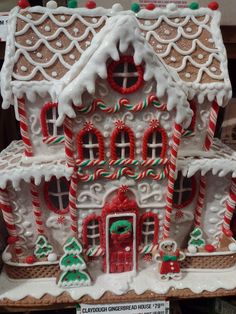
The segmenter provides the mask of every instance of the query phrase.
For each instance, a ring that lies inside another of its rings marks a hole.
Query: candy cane
[[[151,253],[157,249],[158,247],[158,245],[151,244],[147,244],[149,245],[146,245],[142,247],[139,248],[139,254],[147,254]]]
[[[209,124],[205,140],[204,146],[204,150],[208,151],[211,147],[213,140],[215,132],[217,120],[218,113],[219,111],[219,107],[217,103],[217,102],[214,101],[212,104],[210,115]]]
[[[4,190],[0,189],[0,209],[2,210],[3,218],[5,222],[6,227],[9,235],[13,241],[9,244],[14,244],[15,253],[17,257],[21,255],[22,253],[22,249],[19,243],[19,241],[15,223],[14,222],[14,217],[12,212],[13,212],[12,208],[10,204],[7,190]]]
[[[70,118],[66,117],[64,121],[64,125],[65,143],[65,150],[67,165],[71,167],[75,166],[74,165],[73,148],[73,126],[72,121]]]
[[[42,212],[40,208],[39,190],[39,189],[35,184],[34,180],[32,178],[31,183],[31,191],[32,201],[34,212],[35,220],[38,234],[44,234],[43,221],[42,216]]]
[[[195,211],[194,223],[196,227],[200,227],[201,221],[202,211],[204,204],[205,197],[206,191],[206,176],[201,176],[200,179],[200,183],[198,197],[197,203]]]
[[[139,163],[139,161],[134,159],[128,159],[120,158],[122,159],[117,159],[111,160],[109,161],[109,165],[117,166],[124,165],[138,165]]]
[[[235,209],[236,201],[236,178],[232,178],[230,192],[228,198],[226,202],[226,210],[224,215],[223,226],[223,232],[227,235],[230,229],[230,225],[233,214]]]
[[[163,236],[164,239],[169,237],[170,227],[171,217],[173,205],[173,200],[174,186],[176,175],[176,165],[178,150],[180,143],[181,136],[182,130],[182,125],[178,124],[175,123],[174,130],[172,138],[172,147],[170,155],[170,160],[169,171],[167,189],[166,204],[164,221]]]
[[[106,161],[105,160],[101,160],[93,159],[95,160],[91,159],[93,160],[88,159],[84,160],[78,159],[76,161],[76,165],[82,167],[89,167],[97,165],[101,166],[102,165],[106,164]]]
[[[25,148],[25,155],[28,156],[33,156],[33,150],[31,141],[29,133],[29,129],[28,124],[27,114],[25,108],[25,101],[22,97],[22,99],[18,99],[18,108],[20,120],[20,129],[22,138]]]
[[[71,228],[74,234],[72,235],[75,237],[77,237],[78,233],[78,219],[76,202],[77,198],[77,192],[78,180],[77,169],[75,168],[71,178],[69,193],[69,208],[71,220],[72,221]]]
[[[87,256],[92,257],[96,257],[103,256],[104,254],[104,252],[101,246],[94,246],[96,247],[92,247],[86,250],[85,253]]]
[[[64,143],[65,141],[65,140],[64,136],[47,136],[49,137],[44,137],[43,140],[44,143],[50,145],[58,144],[60,143]]]

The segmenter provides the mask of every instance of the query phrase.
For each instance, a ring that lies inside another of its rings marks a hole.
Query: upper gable
[[[40,88],[40,92],[47,91],[56,99],[55,85],[74,65],[88,48],[95,34],[100,32],[110,17],[116,15],[121,8],[114,5],[112,9],[97,8],[92,10],[84,9],[73,9],[63,8],[51,9],[40,7],[34,7],[21,10],[17,7],[12,11],[9,23],[11,33],[9,37],[5,63],[3,69],[3,79],[6,83],[2,86],[4,102],[3,106],[7,107],[12,100],[9,94],[10,92],[21,98],[25,93],[29,97]],[[176,82],[186,86],[190,99],[197,95],[200,103],[207,97],[210,101],[217,97],[218,105],[225,105],[231,96],[231,88],[227,68],[227,58],[220,31],[220,13],[206,8],[201,8],[197,10],[183,9],[174,9],[169,7],[163,10],[157,9],[152,11],[142,10],[135,15],[141,32],[157,55],[175,77]],[[134,14],[130,11],[122,11],[118,14]],[[28,89],[29,81],[31,88],[30,93]]]

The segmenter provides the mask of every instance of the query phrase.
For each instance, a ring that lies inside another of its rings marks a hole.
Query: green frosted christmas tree
[[[59,277],[58,284],[61,287],[75,287],[86,286],[91,284],[91,280],[89,274],[82,270],[86,269],[86,264],[82,256],[82,247],[78,240],[74,238],[69,238],[63,248],[65,254],[61,258],[59,263],[61,272]]]
[[[197,227],[190,233],[190,239],[188,243],[188,245],[192,245],[198,248],[203,247],[205,244],[205,240],[203,238],[203,234],[201,229]]]
[[[45,236],[41,235],[39,235],[36,242],[36,246],[34,251],[34,255],[38,258],[42,258],[46,257],[51,253],[53,252],[53,248],[52,245],[49,244],[47,238]]]

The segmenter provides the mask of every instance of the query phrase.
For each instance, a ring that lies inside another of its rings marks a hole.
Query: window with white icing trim
[[[64,177],[57,179],[56,177],[52,177],[50,181],[49,182],[45,182],[44,187],[44,192],[45,200],[46,204],[49,209],[57,214],[64,214],[68,212],[69,210],[69,183],[65,177]]]
[[[112,88],[118,92],[122,94],[127,94],[132,93],[138,90],[142,84],[143,82],[143,72],[144,74],[143,68],[141,65],[137,66],[135,64],[132,56],[122,56],[119,61],[112,61],[108,67],[108,81]]]
[[[134,145],[135,147],[134,140],[134,134],[132,130],[128,127],[124,125],[122,129],[116,128],[114,131],[111,136],[111,158],[112,160],[123,159],[134,159]]]
[[[128,133],[124,131],[122,131],[117,135],[116,139],[116,143],[115,143],[117,158],[129,158],[130,154],[130,141]]]
[[[174,207],[178,209],[181,208],[188,206],[193,200],[195,195],[196,189],[196,184],[195,179],[194,177],[188,178],[182,175],[182,174],[179,170],[177,178],[175,182],[174,188],[173,201]]]
[[[140,237],[141,243],[144,247],[145,246],[149,244],[157,244],[158,238],[158,227],[159,229],[158,219],[157,215],[151,212],[149,212],[142,215],[140,221],[141,233]]]
[[[88,132],[84,134],[83,139],[82,145],[83,149],[83,155],[85,159],[97,159],[98,157],[99,149],[99,145],[97,136],[94,133]]]
[[[48,103],[43,106],[43,107],[41,111],[41,115],[40,117],[43,136],[43,141],[47,143],[48,144],[54,144],[61,143],[64,139],[63,135],[64,133],[63,126],[58,126],[57,127],[56,122],[58,118],[58,104],[56,103]]]
[[[96,214],[92,214],[85,219],[83,223],[83,243],[85,247],[92,246],[96,246],[100,245],[101,227],[101,219],[100,217],[95,215]]]
[[[162,151],[163,145],[162,140],[162,136],[160,132],[156,131],[155,131],[149,136],[147,144],[147,152],[148,158],[150,158],[154,159],[160,156]]]

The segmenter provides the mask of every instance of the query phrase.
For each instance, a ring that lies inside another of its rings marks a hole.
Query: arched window
[[[90,246],[95,246],[100,245],[101,233],[101,217],[100,217],[95,214],[91,214],[84,219],[83,224],[83,243],[85,248],[89,247]]]
[[[192,202],[196,192],[196,182],[194,177],[188,178],[183,176],[181,172],[179,170],[177,178],[175,182],[174,189],[173,201],[174,207],[178,209],[183,208],[187,206]]]
[[[78,155],[80,160],[88,159],[93,160],[97,159],[100,160],[104,160],[104,146],[103,137],[100,131],[99,131],[94,127],[92,123],[88,122],[87,122],[84,127],[79,133],[77,137],[78,153]]]
[[[134,61],[132,56],[122,56],[119,61],[112,61],[108,67],[108,81],[112,88],[116,91],[122,94],[127,94],[135,92],[142,85],[143,81],[143,75],[144,71],[142,66],[140,65],[135,65]]]
[[[121,121],[117,121],[116,124],[116,128],[113,132],[111,136],[111,158],[112,160],[123,159],[134,159],[134,150],[135,146],[134,141],[134,135],[133,131],[129,127],[124,124],[120,123],[121,125],[122,126],[117,126]]]
[[[59,126],[59,128],[56,124],[56,121],[58,117],[58,104],[49,102],[50,103],[45,104],[41,110],[41,114],[40,116],[42,131],[43,137],[43,141],[48,144],[53,144],[62,143],[64,140],[64,133],[63,126]]]
[[[185,135],[185,137],[194,135],[196,122],[196,103],[192,100],[193,101],[189,101],[190,106],[191,110],[192,108],[193,114],[190,126],[186,129],[184,130],[183,135],[184,137]]]
[[[167,146],[167,136],[165,130],[159,126],[159,122],[156,120],[152,120],[150,124],[150,126],[144,134],[143,141],[143,145],[142,156],[143,160],[161,158],[165,158]]]
[[[140,219],[140,241],[143,246],[150,244],[157,244],[158,240],[158,232],[159,224],[157,215],[151,212],[146,212],[148,213],[143,214]]]
[[[57,214],[61,215],[67,213],[69,210],[69,182],[67,181],[65,177],[58,179],[56,177],[52,177],[50,181],[49,182],[45,182],[44,187],[44,192],[45,200],[46,204],[49,209]]]

